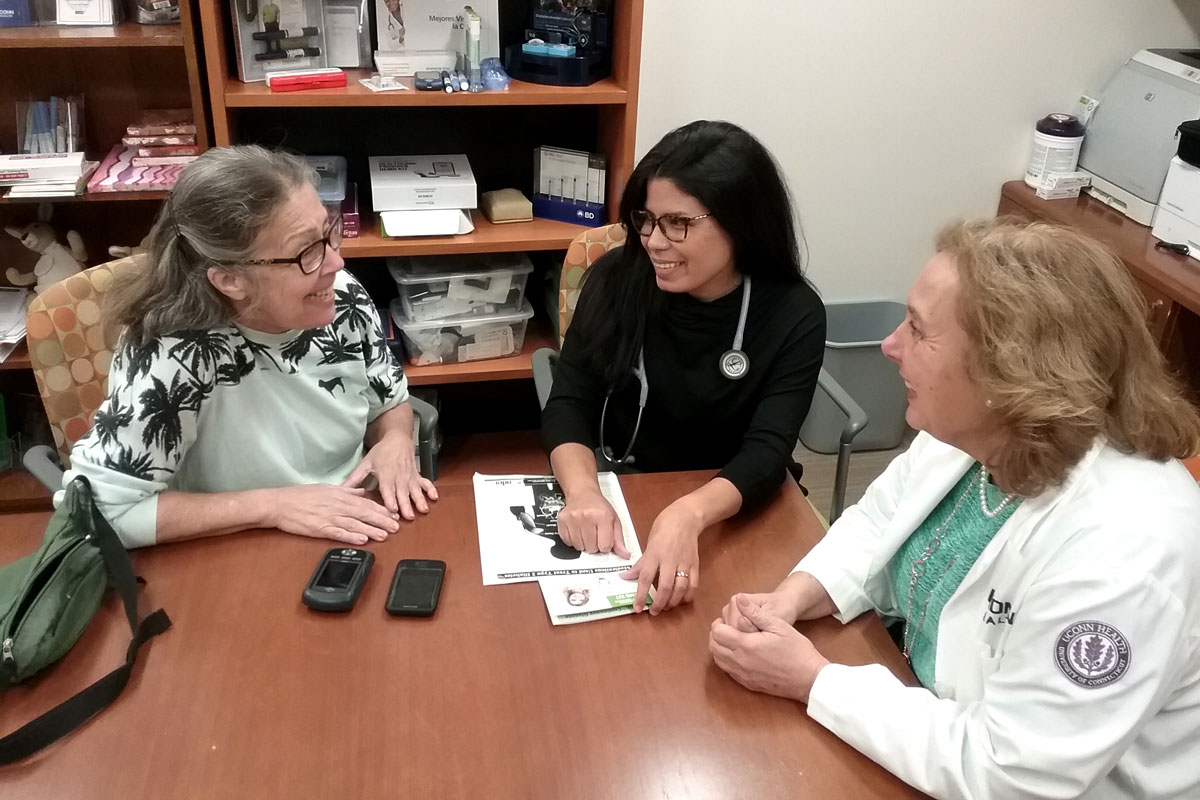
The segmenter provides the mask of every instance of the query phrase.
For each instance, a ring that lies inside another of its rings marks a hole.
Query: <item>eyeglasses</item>
[[[686,240],[690,224],[695,221],[710,217],[710,214],[688,216],[673,214],[656,217],[651,212],[644,210],[635,210],[630,213],[630,221],[635,231],[642,237],[648,237],[652,235],[655,225],[669,241],[682,242]]]
[[[339,213],[331,220],[324,237],[304,248],[297,256],[290,258],[259,259],[231,262],[216,262],[220,265],[230,266],[243,265],[263,265],[296,264],[304,274],[310,274],[318,270],[324,262],[326,253],[329,248],[337,250],[342,242],[343,236],[343,216]]]

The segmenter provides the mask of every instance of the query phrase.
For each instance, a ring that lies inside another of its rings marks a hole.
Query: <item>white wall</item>
[[[1070,109],[1081,92],[1097,94],[1122,62],[1140,48],[1197,46],[1200,0],[1013,0],[982,2],[939,0],[857,0],[818,3],[799,0],[646,0],[637,139],[639,156],[671,128],[697,118],[728,119],[759,136],[779,160],[795,196],[810,253],[809,273],[827,301],[904,298],[910,283],[932,252],[932,237],[946,220],[994,213],[1002,182],[1022,177],[1034,121],[1049,112]]]

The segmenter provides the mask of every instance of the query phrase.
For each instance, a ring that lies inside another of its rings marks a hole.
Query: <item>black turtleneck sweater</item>
[[[812,399],[822,361],[826,327],[824,305],[808,283],[785,284],[754,277],[742,349],[749,356],[750,370],[742,380],[728,380],[719,371],[719,357],[733,345],[745,285],[714,301],[704,302],[685,294],[667,294],[661,319],[647,331],[643,352],[650,390],[638,437],[633,447],[634,467],[649,472],[721,468],[719,476],[728,479],[741,493],[744,507],[759,503],[780,486]],[[542,415],[542,434],[547,453],[563,443],[579,443],[593,449],[599,445],[599,421],[607,387],[587,366],[586,347],[575,327],[568,329],[555,375],[552,392]],[[637,417],[639,384],[633,376],[610,397],[603,442],[619,457],[625,453]],[[578,304],[589,302],[586,282]]]

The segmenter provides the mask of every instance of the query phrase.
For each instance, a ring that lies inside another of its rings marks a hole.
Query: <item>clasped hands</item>
[[[745,688],[807,703],[813,685],[820,670],[830,663],[816,649],[810,640],[793,627],[799,612],[792,600],[782,592],[760,594],[737,594],[723,607],[721,616],[711,624],[709,648],[716,665]]]

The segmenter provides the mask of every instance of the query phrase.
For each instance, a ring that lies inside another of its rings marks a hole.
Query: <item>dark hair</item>
[[[640,160],[627,183],[620,204],[620,221],[628,226],[630,212],[644,208],[649,181],[662,177],[702,203],[731,238],[735,266],[742,274],[784,282],[804,281],[798,228],[789,191],[771,154],[754,136],[730,122],[699,120],[669,132]],[[641,236],[631,231],[622,249],[585,273],[584,286],[587,302],[580,303],[572,323],[573,338],[582,342],[593,370],[612,388],[625,382],[630,376],[647,329],[659,315],[663,299]]]

